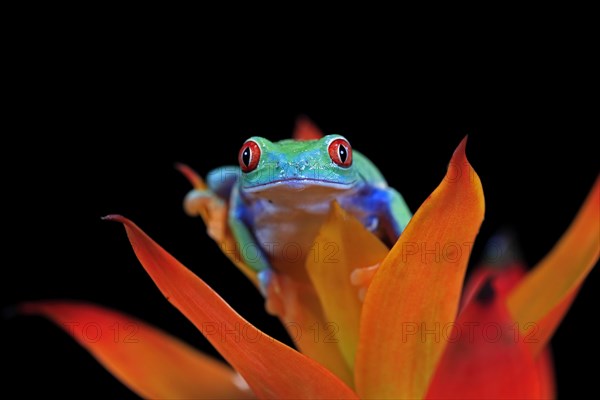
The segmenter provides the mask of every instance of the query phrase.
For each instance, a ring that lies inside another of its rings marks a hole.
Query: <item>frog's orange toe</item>
[[[358,268],[353,270],[350,276],[350,283],[358,288],[358,296],[361,301],[365,299],[366,292],[376,272],[379,267],[380,263],[370,266],[362,268]]]
[[[212,196],[210,192],[206,190],[202,190],[192,189],[186,196],[183,203],[184,209],[187,215],[191,216],[195,216],[202,215],[203,212],[206,212]]]

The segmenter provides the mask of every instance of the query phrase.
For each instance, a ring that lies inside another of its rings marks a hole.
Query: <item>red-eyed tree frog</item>
[[[301,140],[287,139],[275,143],[256,135],[245,141],[238,155],[238,165],[221,167],[210,172],[207,177],[207,188],[190,190],[184,202],[185,210],[192,215],[196,215],[201,203],[227,204],[227,220],[243,261],[258,273],[261,290],[265,294],[274,271],[284,273],[299,281],[305,280],[304,267],[307,257],[335,257],[335,242],[327,249],[315,248],[315,238],[324,222],[333,201],[337,201],[341,207],[361,221],[364,226],[389,245],[395,243],[411,218],[411,213],[401,195],[387,184],[381,173],[369,159],[352,148],[347,139],[339,135],[322,136],[316,127],[310,125],[308,135],[294,135]]]
[[[339,135],[328,135],[314,140],[298,140],[290,139],[273,142],[261,137],[251,137],[243,143],[238,156],[238,166],[225,166],[212,171],[207,176],[207,189],[191,191],[185,198],[185,208],[192,214],[198,202],[208,199],[228,203],[228,222],[244,262],[258,272],[259,280],[263,289],[268,285],[272,271],[280,271],[302,280],[306,257],[314,255],[316,251],[321,251],[321,256],[328,257],[327,249],[315,249],[313,242],[329,211],[334,199],[343,208],[362,222],[364,226],[390,245],[394,243],[410,220],[411,214],[402,196],[394,189],[388,186],[381,173],[369,159],[352,148],[348,140]]]

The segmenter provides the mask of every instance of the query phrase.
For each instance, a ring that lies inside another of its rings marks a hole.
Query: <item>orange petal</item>
[[[165,297],[193,323],[223,356],[242,376],[256,395],[261,398],[356,398],[355,394],[333,374],[319,364],[267,335],[246,321],[207,285],[157,244],[132,222],[121,216],[109,216],[108,219],[123,223],[135,253],[143,266]]]
[[[239,379],[236,373],[230,368],[160,330],[124,314],[98,306],[79,302],[57,301],[23,303],[18,309],[23,313],[41,315],[51,320],[68,333],[85,348],[108,370],[123,383],[139,395],[146,398],[254,398],[248,389],[244,390],[235,385],[235,381]]]
[[[293,139],[302,141],[306,140],[312,140],[319,139],[323,137],[323,133],[308,117],[304,116],[299,116],[296,121],[296,125],[293,134]]]
[[[468,162],[465,153],[466,137],[454,153],[444,180],[422,205],[412,219],[380,267],[367,291],[361,318],[360,339],[356,360],[355,375],[357,391],[361,398],[422,398],[432,374],[446,343],[434,340],[421,340],[422,335],[427,336],[429,331],[453,322],[457,311],[464,275],[472,244],[483,220],[484,208],[483,192],[479,178]]]
[[[431,382],[426,398],[496,399],[501,398],[540,398],[542,387],[540,368],[549,366],[546,364],[537,364],[519,330],[510,316],[505,303],[505,295],[501,294],[502,290],[496,288],[497,281],[504,280],[504,276],[490,276],[482,286],[472,301],[468,303],[456,322],[440,329],[435,339],[448,343]]]
[[[600,177],[599,177],[572,224],[551,251],[528,275],[524,280],[511,294],[508,299],[508,307],[515,320],[523,327],[536,325],[535,340],[530,345],[535,355],[546,345],[572,302],[585,278],[597,262],[600,254]]]
[[[334,328],[336,332],[335,338],[348,365],[353,370],[359,332],[360,314],[362,305],[358,297],[358,288],[351,284],[350,275],[355,269],[362,268],[381,262],[387,254],[388,250],[384,244],[364,227],[361,222],[345,212],[338,204],[334,202],[327,220],[321,229],[315,240],[315,248],[324,250],[331,249],[330,253],[324,254],[315,253],[307,258],[306,267],[312,282],[317,292],[328,321]]]

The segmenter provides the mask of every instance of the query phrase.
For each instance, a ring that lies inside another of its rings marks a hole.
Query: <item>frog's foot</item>
[[[367,267],[354,269],[351,274],[350,277],[351,284],[357,287],[358,291],[358,297],[361,302],[364,301],[365,296],[368,288],[376,272],[380,265],[380,263]]]
[[[186,196],[184,200],[184,209],[187,214],[191,216],[201,216],[206,225],[208,235],[216,241],[222,241],[227,227],[227,208],[223,200],[216,196],[212,191],[204,189],[192,189]]]

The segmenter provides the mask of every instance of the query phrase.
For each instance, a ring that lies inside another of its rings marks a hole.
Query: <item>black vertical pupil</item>
[[[242,160],[245,166],[248,167],[250,162],[251,152],[249,147],[246,147],[242,154]]]
[[[342,145],[340,143],[338,150],[339,155],[342,162],[343,163],[345,163],[346,160],[348,155],[347,153],[347,149]]]

